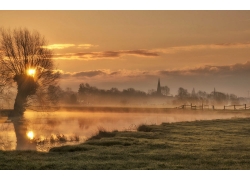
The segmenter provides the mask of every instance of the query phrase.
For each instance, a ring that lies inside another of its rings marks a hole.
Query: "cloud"
[[[98,45],[86,44],[80,44],[76,47],[79,48],[88,49],[92,47],[98,47]]]
[[[173,54],[183,52],[201,51],[204,50],[212,50],[233,49],[239,49],[250,48],[250,43],[246,42],[248,43],[232,43],[210,44],[191,45],[187,46],[180,46],[164,48],[153,49],[149,50],[145,49],[131,50],[106,51],[94,52],[84,52],[70,53],[56,54],[54,55],[54,59],[61,60],[86,60],[107,59],[112,59],[119,58],[123,56],[127,56],[148,57],[146,58],[153,57],[158,57],[163,54]],[[71,44],[55,44],[48,46],[48,48],[53,49],[60,49],[72,47],[79,49],[79,48],[88,49],[92,47],[96,47],[99,45],[85,44],[81,44],[77,45]]]
[[[132,50],[130,51],[121,51],[120,53],[123,55],[132,55],[141,56],[152,57],[156,57],[160,55],[156,52],[148,50]]]
[[[47,46],[43,46],[44,48],[53,49],[63,49],[75,47],[75,48],[79,48],[88,49],[92,47],[96,47],[99,45],[87,44],[78,44],[80,45],[72,44],[52,44]]]
[[[230,43],[212,44],[208,44],[194,45],[184,46],[180,46],[165,48],[156,49],[153,51],[158,52],[160,52],[165,54],[169,54],[176,53],[182,51],[189,51],[206,50],[212,50],[229,49],[233,49],[246,48],[250,48],[250,43],[246,42],[248,43]]]
[[[73,72],[65,72],[61,70],[60,73],[61,71],[61,77],[64,78],[83,78],[88,77],[86,78],[92,77],[103,76],[108,74],[107,72],[110,70],[93,70],[89,71]]]
[[[52,45],[44,46],[44,48],[53,49],[63,49],[71,47],[75,47],[77,45],[73,44],[50,44]]]
[[[250,75],[250,61],[245,62],[247,63],[239,63],[231,65],[225,66],[217,66],[205,65],[193,68],[189,68],[172,70],[159,70],[161,71],[153,70],[155,71],[128,70],[124,69],[116,71],[111,71],[108,69],[94,70],[90,71],[72,72],[73,73],[65,72],[61,71],[63,77],[78,77],[76,78],[85,77],[108,77],[112,78],[121,77],[139,77],[156,76],[161,77],[190,76],[214,76],[218,78],[223,76],[227,76],[246,75]]]
[[[72,59],[77,60],[92,60],[99,59],[114,58],[118,58],[122,56],[131,55],[131,56],[148,57],[156,57],[160,55],[156,52],[148,50],[121,50],[119,51],[111,51],[93,52],[84,52],[74,53],[56,54],[54,55],[54,59],[59,59],[68,60]]]
[[[106,73],[102,71],[98,70],[94,70],[96,71],[91,71],[79,72],[72,75],[74,77],[92,77],[102,75],[106,75]]]
[[[176,71],[180,74],[181,74],[188,75],[186,74],[193,75],[211,75],[215,76],[220,75],[230,75],[232,76],[242,74],[250,74],[250,61],[245,62],[247,63],[239,63],[230,65],[220,66],[216,66],[206,65],[194,68],[187,69]]]

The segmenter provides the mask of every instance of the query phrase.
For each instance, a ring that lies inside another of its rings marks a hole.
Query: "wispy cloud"
[[[249,74],[250,76],[250,61],[245,62],[247,63],[239,63],[231,65],[220,66],[216,66],[206,65],[194,68],[190,68],[170,71],[166,70],[167,71],[160,71],[159,70],[160,74],[167,75],[191,75],[189,76],[209,75],[213,76],[226,75],[233,76],[241,74]]]
[[[63,49],[75,47],[73,48],[79,48],[88,49],[94,47],[98,47],[98,45],[88,44],[77,44],[79,45],[75,44],[52,44],[47,46],[43,46],[44,48],[53,49]]]
[[[71,76],[76,77],[91,77],[103,75],[106,75],[108,73],[98,70],[93,70],[95,71],[91,71],[79,72],[75,73]]]
[[[90,48],[94,47],[98,47],[98,45],[88,44],[79,44],[78,46],[77,44],[77,48],[89,49]]]
[[[176,53],[182,51],[189,51],[206,50],[212,50],[229,49],[233,49],[246,48],[250,48],[250,43],[248,42],[246,43],[230,43],[212,44],[202,44],[198,45],[180,46],[166,48],[154,49],[154,51],[159,52],[166,54]]]
[[[148,57],[156,57],[160,55],[156,52],[148,50],[121,50],[119,51],[112,51],[94,52],[84,52],[74,53],[56,54],[54,55],[54,59],[61,59],[68,60],[72,59],[77,60],[91,60],[98,59],[113,58],[117,58],[123,56],[129,55],[133,56]]]
[[[241,74],[250,75],[250,61],[248,61],[248,62],[240,64],[241,63],[225,66],[214,66],[206,65],[194,68],[189,68],[173,70],[148,71],[134,70],[125,70],[111,71],[108,69],[95,70],[91,71],[71,72],[72,73],[66,72],[62,72],[64,78],[65,77],[78,77],[76,78],[85,77],[115,77],[113,78],[120,77],[129,77],[156,76],[161,77],[188,76],[215,76],[219,78],[221,76],[233,76]]]
[[[147,57],[158,57],[164,54],[172,54],[184,52],[200,51],[207,50],[212,50],[233,49],[239,49],[250,48],[250,42],[245,42],[247,43],[232,43],[210,44],[204,44],[196,45],[180,46],[163,48],[151,49],[126,50],[109,51],[89,52],[64,53],[58,53],[54,55],[54,59],[63,60],[86,60],[107,59],[115,59],[119,58],[123,56],[130,56]],[[73,47],[77,49],[89,49],[93,47],[97,47],[99,45],[87,44],[81,44],[77,45],[73,44],[55,44],[47,46],[47,48],[54,49],[61,49]]]
[[[110,70],[93,70],[89,71],[73,72],[63,72],[61,69],[60,73],[61,71],[62,78],[71,78],[69,77],[78,78],[91,77],[104,76],[109,74]]]
[[[75,44],[50,44],[52,45],[45,46],[43,47],[50,49],[63,49],[71,47],[75,47]]]

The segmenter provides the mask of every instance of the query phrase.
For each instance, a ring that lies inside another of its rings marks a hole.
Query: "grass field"
[[[250,118],[241,118],[237,119],[218,120],[170,123],[164,123],[160,125],[141,125],[136,132],[128,132],[130,131],[121,132],[115,131],[111,132],[101,131],[84,143],[79,145],[53,148],[49,153],[44,153],[32,151],[0,151],[0,169],[58,169],[92,169],[96,170],[103,169],[127,169],[131,170],[138,169],[185,169],[189,170],[222,169],[229,169],[233,170],[240,169],[250,169]]]

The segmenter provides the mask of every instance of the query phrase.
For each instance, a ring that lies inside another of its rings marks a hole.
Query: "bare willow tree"
[[[20,28],[12,30],[8,29],[8,30],[2,28],[0,31],[0,61],[1,65],[0,72],[2,81],[4,85],[12,83],[16,84],[17,88],[17,92],[14,104],[14,108],[12,112],[9,116],[9,118],[13,123],[15,128],[17,139],[17,149],[21,149],[26,140],[27,142],[25,129],[22,125],[22,118],[24,113],[26,109],[30,104],[28,102],[29,98],[37,97],[38,101],[44,97],[49,86],[49,85],[54,84],[59,77],[59,73],[54,70],[54,64],[52,58],[53,53],[50,49],[46,48],[47,43],[44,37],[40,35],[40,33],[36,31],[30,31],[25,28]]]

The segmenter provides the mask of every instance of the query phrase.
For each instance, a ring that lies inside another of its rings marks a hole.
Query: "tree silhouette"
[[[177,94],[178,98],[183,99],[184,99],[189,97],[189,93],[188,93],[187,89],[185,89],[181,87],[178,89],[178,96]]]
[[[170,88],[167,86],[162,86],[161,89],[161,93],[166,96],[168,96],[170,93]]]
[[[10,115],[9,114],[9,119],[13,122],[16,134],[17,140],[17,149],[24,149],[27,144],[26,130],[22,118],[27,106],[29,105],[28,100],[29,98],[40,97],[41,100],[41,94],[46,94],[49,85],[54,84],[59,77],[59,73],[54,70],[54,65],[52,59],[53,52],[46,47],[46,42],[44,37],[39,34],[36,30],[32,32],[25,28],[22,28],[11,30],[10,29],[6,30],[2,28],[0,32],[0,73],[5,75],[1,77],[4,79],[5,85],[13,83],[17,86],[17,92],[14,104],[14,109]]]

